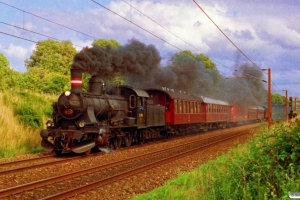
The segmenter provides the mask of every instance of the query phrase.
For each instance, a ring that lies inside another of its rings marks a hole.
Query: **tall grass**
[[[215,160],[210,161],[206,164],[200,165],[198,169],[190,173],[184,173],[176,179],[169,181],[166,185],[146,194],[133,198],[136,200],[143,199],[166,199],[170,200],[175,199],[251,199],[289,199],[289,192],[294,191],[300,191],[300,125],[298,122],[295,126],[287,127],[281,124],[273,128],[269,131],[264,131],[260,134],[256,136],[245,145],[241,146],[230,151],[225,155],[220,156]]]
[[[44,125],[46,120],[51,116],[51,103],[56,97],[47,95],[43,95],[29,92],[16,91],[12,92],[8,92],[0,93],[0,136],[1,140],[0,151],[0,157],[11,157],[24,154],[31,153],[39,152],[43,151],[40,144],[41,140],[39,133],[41,129]]]

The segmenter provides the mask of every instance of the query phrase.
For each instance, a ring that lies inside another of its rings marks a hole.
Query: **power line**
[[[192,45],[188,43],[173,33],[160,24],[158,23],[154,20],[142,12],[131,4],[126,1],[127,0],[121,0],[133,8],[146,17],[156,24],[158,25],[169,32],[170,33],[182,41],[187,44],[199,51],[201,51]],[[200,8],[208,17],[217,27],[225,36],[226,37],[231,41],[236,48],[257,67],[255,63],[250,60],[234,43],[228,38],[225,34],[211,19],[205,12],[201,7]],[[218,63],[224,66],[225,68],[226,66],[219,62]],[[244,73],[244,75],[249,75],[247,76],[254,77],[252,76]],[[216,62],[218,61],[213,60]],[[196,1],[195,3],[197,4]],[[227,68],[229,69],[228,66]]]
[[[231,42],[242,55],[244,55],[244,57],[245,57],[255,66],[260,69],[262,69],[256,65],[246,54],[244,54],[242,50],[227,36],[221,29],[210,17],[195,0],[193,0],[195,3],[199,8],[209,19],[218,29],[227,39]]]
[[[44,20],[65,28],[79,33],[90,37],[96,39],[96,37],[90,35],[72,28],[66,26],[50,20],[37,15],[18,8],[8,4],[0,1],[0,3],[18,10]],[[167,43],[177,49],[182,51],[181,49],[163,39],[147,30],[144,28],[136,24],[124,17],[120,15],[106,7],[99,3],[93,0],[90,1],[92,1],[100,6],[117,15],[127,21],[131,23],[145,31],[157,38]],[[233,42],[218,26],[208,15],[199,5],[195,0],[193,0],[195,3],[204,13],[212,22],[221,32],[244,56],[249,60],[252,64],[260,69],[257,65],[240,50]],[[192,47],[200,51],[200,50],[183,40],[173,33],[140,11],[124,0],[123,1],[135,9],[155,23],[163,28],[176,37]],[[55,38],[43,34],[28,30],[29,29],[22,28],[8,24],[4,22],[0,22],[1,23],[18,28],[28,31],[32,33],[44,36],[55,40],[62,41]],[[36,43],[38,42],[31,40],[24,38],[12,35],[7,33],[1,32],[3,34],[10,35],[10,36],[25,40]],[[272,82],[275,87],[279,89],[276,85]],[[83,46],[81,46],[73,44],[73,45],[81,47]],[[217,62],[224,66],[226,66],[219,62]],[[244,75],[249,75],[247,74],[246,74]]]
[[[156,24],[164,29],[170,33],[174,36],[176,37],[188,45],[201,52],[199,49],[192,45],[188,43],[184,40],[182,39],[178,36],[170,31],[162,25],[157,22],[151,18],[147,15],[145,14],[141,11],[135,7],[131,4],[124,0],[121,1],[123,1],[130,6],[146,17]]]
[[[96,39],[98,38],[95,37],[90,35],[77,30],[66,26],[50,20],[34,14],[18,8],[13,6],[0,1],[0,3],[4,4],[5,5],[13,8],[28,14],[44,20],[57,25],[65,28],[79,33],[90,37]]]
[[[121,0],[133,8],[146,17],[156,24],[158,25],[173,35],[185,43],[192,47],[201,52],[199,49],[188,43],[173,33],[160,24],[156,22],[156,21],[151,18],[135,7],[131,4],[126,1],[127,0]],[[226,66],[219,62],[218,63],[224,66],[225,68]],[[243,74],[245,75],[249,75],[247,76],[254,77],[248,74]],[[214,61],[216,62],[215,59]],[[228,66],[227,68],[229,69]],[[254,78],[256,78],[255,76]]]
[[[53,37],[49,36],[33,31],[17,26],[13,25],[0,21],[0,23],[16,28],[26,31],[28,31],[28,32],[36,34],[42,36],[58,41],[62,42],[62,40],[57,39]],[[84,48],[83,46],[78,45],[71,43],[75,46],[76,46]]]
[[[193,0],[194,2],[198,7],[209,19],[218,29],[232,44],[233,45],[234,45],[239,52],[256,67],[260,69],[262,69],[256,65],[241,49],[225,34],[221,29],[211,18],[198,3],[194,0]],[[272,80],[272,84],[278,89],[279,89],[275,84]]]
[[[34,41],[29,39],[23,38],[18,36],[12,35],[11,34],[0,31],[1,34],[3,34],[17,38],[28,41],[35,43],[37,43],[37,41]]]
[[[183,50],[179,48],[172,44],[168,42],[162,38],[156,35],[142,27],[126,18],[111,10],[103,5],[99,3],[94,0],[90,0],[102,7],[118,16],[129,22],[143,30],[148,33],[161,40],[172,46],[177,49],[181,51]]]

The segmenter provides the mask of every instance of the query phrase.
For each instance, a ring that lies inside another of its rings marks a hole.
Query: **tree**
[[[185,51],[181,51],[175,54],[171,59],[171,60],[175,58],[175,57],[182,56],[184,55],[189,56],[203,63],[205,67],[206,70],[213,70],[217,69],[216,66],[216,64],[207,56],[203,54],[193,54],[191,51],[187,50],[183,50]]]
[[[93,41],[92,46],[99,46],[103,47],[110,46],[113,48],[121,47],[121,44],[115,40],[111,39],[112,40],[101,39],[97,39]]]
[[[36,67],[37,68],[33,68],[23,74],[24,78],[24,80],[20,86],[20,88],[24,89],[28,89],[32,91],[39,92],[41,92],[41,88],[43,87],[42,82],[43,84],[43,80],[48,73],[49,75],[49,71],[48,70],[44,68]]]
[[[68,89],[69,89],[70,84],[69,77],[67,77],[58,73],[51,73],[47,75],[43,80],[41,91],[47,93],[54,93],[52,94],[60,93]]]
[[[0,84],[0,88],[1,90],[5,90],[18,86],[21,82],[22,84],[22,77],[21,73],[14,70],[9,67],[9,62],[5,56],[1,53],[0,56],[0,77],[1,75]]]
[[[202,60],[200,61],[203,62],[204,65],[207,70],[215,70],[216,68],[216,64],[207,56],[203,54],[198,54],[200,55],[196,55],[196,59],[198,60]]]
[[[29,60],[25,60],[25,64],[27,68],[28,72],[29,71],[34,68],[41,68],[46,69],[50,72],[56,72],[60,73],[64,75],[69,75],[70,71],[70,66],[73,60],[74,55],[77,53],[75,48],[73,47],[71,42],[69,41],[64,41],[60,42],[52,40],[46,40],[44,41],[39,41],[36,45],[36,49],[30,57]]]
[[[279,94],[272,94],[272,103],[275,104],[285,104],[286,99],[287,98]]]
[[[9,62],[5,56],[1,53],[0,54],[0,70],[1,70],[5,68],[9,68]]]

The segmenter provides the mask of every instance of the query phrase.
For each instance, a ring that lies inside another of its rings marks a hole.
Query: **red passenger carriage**
[[[224,101],[217,100],[205,97],[200,97],[183,92],[176,92],[171,89],[165,88],[161,90],[159,89],[150,89],[146,90],[153,101],[155,105],[164,105],[166,108],[165,118],[166,120],[166,124],[173,128],[188,129],[185,127],[189,127],[189,129],[200,130],[205,130],[213,128],[225,128],[230,118],[230,114],[229,113],[230,107],[228,103]]]

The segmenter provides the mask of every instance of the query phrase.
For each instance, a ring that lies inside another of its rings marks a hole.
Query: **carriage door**
[[[145,99],[142,97],[138,97],[137,102],[137,123],[138,127],[144,127],[146,124],[146,110]]]

